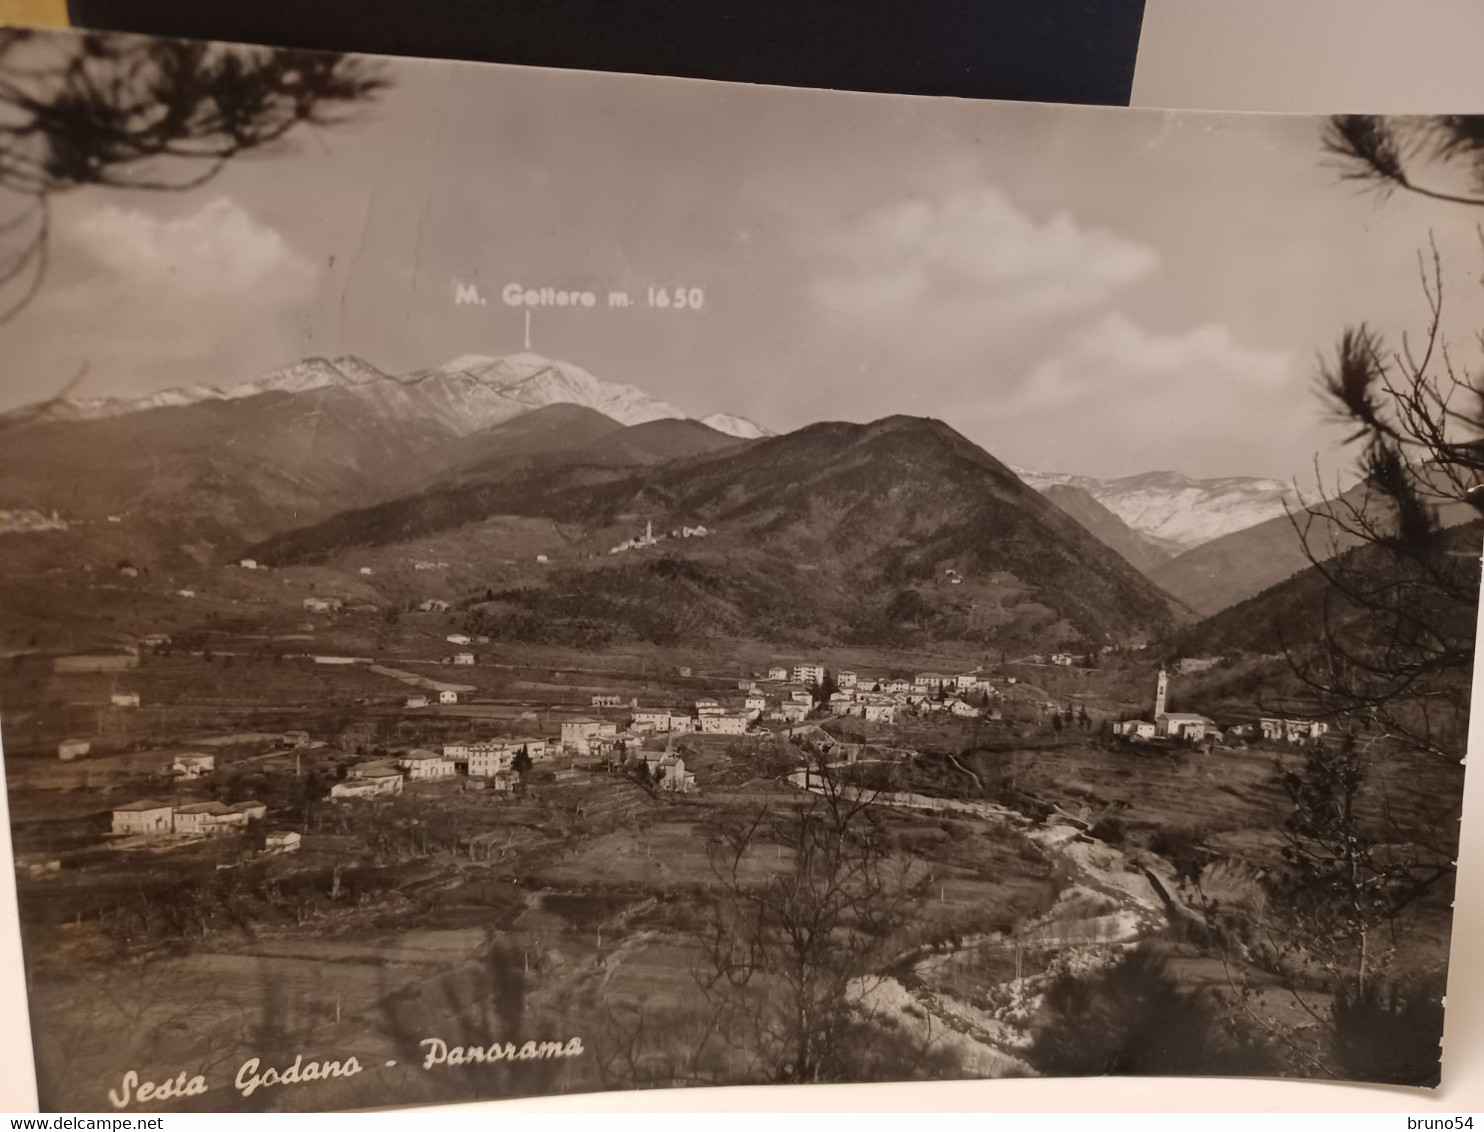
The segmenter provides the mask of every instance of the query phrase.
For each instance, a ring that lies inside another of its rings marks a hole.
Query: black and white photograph
[[[966,100],[308,51],[111,33],[0,29],[0,728],[35,1074],[44,1112],[321,1112],[685,1087],[1121,1076],[1276,1078],[1438,1086],[1484,531],[1483,117],[1221,113]]]

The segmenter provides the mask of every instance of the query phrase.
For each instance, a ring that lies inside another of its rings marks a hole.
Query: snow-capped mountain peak
[[[1293,484],[1266,477],[1228,477],[1196,479],[1176,471],[1155,471],[1107,480],[1084,476],[1014,469],[1023,482],[1041,492],[1058,483],[1083,489],[1129,526],[1175,554],[1283,514],[1286,506],[1297,502],[1298,494]]]
[[[392,376],[356,356],[308,357],[248,382],[219,387],[198,384],[164,390],[137,398],[94,398],[63,401],[47,409],[52,419],[87,419],[117,416],[143,410],[184,406],[207,401],[233,401],[272,392],[297,394],[325,390],[343,390],[385,415],[428,418],[457,435],[464,435],[552,404],[574,404],[592,409],[628,426],[664,419],[688,419],[683,411],[633,385],[603,381],[577,365],[528,352],[504,356],[466,354],[434,367]],[[771,434],[753,422],[726,414],[715,414],[704,422],[733,436],[752,438]]]
[[[725,413],[715,413],[701,419],[701,423],[720,432],[742,439],[756,439],[776,435],[771,431],[747,418]]]

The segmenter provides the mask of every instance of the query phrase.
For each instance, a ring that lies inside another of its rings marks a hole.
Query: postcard
[[[1479,577],[1480,355],[1476,309],[1484,134],[1480,119],[1226,115],[843,93],[78,33],[0,31],[0,723],[36,1073],[43,1109],[81,1111],[333,1111],[563,1093],[721,1085],[1120,1075],[1264,1076],[1437,1085]]]

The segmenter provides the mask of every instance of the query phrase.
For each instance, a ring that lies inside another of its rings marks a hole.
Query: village
[[[392,800],[408,789],[454,789],[510,798],[550,784],[633,780],[662,795],[693,795],[706,789],[686,755],[712,741],[791,750],[803,764],[806,738],[854,754],[829,725],[852,723],[900,760],[916,753],[901,736],[938,722],[978,729],[1007,723],[1059,731],[1098,731],[1131,750],[1175,745],[1208,753],[1226,743],[1244,749],[1260,741],[1289,746],[1319,741],[1329,729],[1323,720],[1270,717],[1219,721],[1198,712],[1169,710],[1170,676],[1159,667],[1150,712],[1109,714],[1104,706],[1059,701],[1017,676],[980,666],[965,672],[873,673],[806,660],[775,663],[753,672],[707,673],[708,683],[730,686],[686,701],[677,695],[651,700],[610,688],[591,692],[580,706],[569,697],[482,730],[464,715],[443,716],[441,744],[381,742],[363,757],[338,735],[313,735],[309,729],[292,730],[258,740],[282,774],[302,775],[306,755],[331,775],[323,800],[351,804]],[[105,836],[119,847],[164,846],[262,827],[255,853],[297,852],[306,829],[293,827],[288,814],[271,815],[262,800],[200,798],[191,792],[221,770],[216,753],[184,749],[159,760],[149,782],[166,785],[173,800],[147,795],[113,803]],[[479,705],[472,688],[387,667],[366,657],[310,653],[303,660],[318,668],[377,672],[427,688],[377,708],[412,721]],[[150,633],[137,644],[53,658],[55,677],[109,674],[109,712],[139,711],[142,695],[119,684],[146,658],[171,651],[167,635]],[[436,663],[461,670],[476,668],[492,659],[472,650],[490,644],[488,636],[456,632],[442,638],[457,649]],[[90,740],[68,737],[55,746],[59,763],[86,761],[94,753]],[[1063,653],[1025,657],[1021,665],[1067,668],[1090,659]],[[338,598],[313,597],[303,600],[305,611],[336,616],[347,606]],[[29,860],[24,867],[37,876],[60,868],[60,862]],[[430,599],[420,604],[420,612],[445,613],[449,603]],[[677,681],[694,680],[690,666],[676,669]],[[516,728],[544,717],[550,729]],[[777,779],[797,787],[802,783],[792,772]]]

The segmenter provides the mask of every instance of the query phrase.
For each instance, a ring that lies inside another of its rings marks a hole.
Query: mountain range
[[[202,562],[367,508],[417,496],[433,515],[446,505],[483,507],[482,497],[446,493],[455,489],[506,492],[516,484],[540,501],[573,474],[585,485],[640,476],[669,463],[683,469],[714,456],[782,439],[746,418],[720,412],[698,420],[632,386],[604,382],[577,366],[531,354],[505,357],[461,356],[441,365],[392,376],[358,357],[308,358],[243,385],[171,389],[139,399],[63,400],[0,418],[0,507],[36,508],[87,521],[129,515],[130,553],[171,555]],[[1112,479],[1007,469],[995,462],[996,476],[1015,475],[1046,502],[1176,600],[1175,607],[1208,614],[1249,596],[1308,565],[1284,512],[1294,490],[1277,480],[1249,477],[1197,480],[1168,470]],[[970,442],[949,430],[938,437],[953,450]],[[886,492],[902,491],[876,476],[865,476]],[[720,512],[697,502],[693,514]]]
[[[581,404],[628,426],[663,419],[686,419],[685,413],[631,385],[605,382],[573,364],[527,353],[501,357],[467,354],[435,367],[392,376],[356,356],[304,359],[253,381],[221,387],[198,385],[169,389],[137,398],[64,399],[48,406],[45,418],[56,421],[98,420],[160,408],[176,408],[214,401],[238,401],[270,393],[299,393],[338,388],[390,415],[436,421],[453,435],[463,435],[497,424],[530,410],[553,404]],[[743,417],[716,412],[702,421],[713,429],[749,440],[770,434],[769,430]]]
[[[1293,485],[1277,479],[1258,477],[1231,477],[1195,479],[1174,471],[1155,471],[1106,480],[1091,477],[1017,469],[1022,480],[1041,491],[1065,486],[1082,490],[1154,546],[1173,556],[1223,536],[1285,514],[1285,506],[1296,504],[1299,494]]]
[[[512,625],[533,624],[549,635],[566,623],[618,625],[660,639],[689,634],[871,642],[917,634],[1023,643],[1038,640],[1095,643],[1135,639],[1170,627],[1176,611],[1152,583],[1004,465],[939,420],[892,416],[869,424],[821,422],[784,435],[708,446],[709,450],[651,463],[629,458],[602,469],[586,457],[555,467],[494,469],[274,536],[244,551],[272,565],[337,560],[353,552],[476,531],[488,519],[517,517],[557,523],[577,540],[564,564],[543,572],[541,583],[494,595],[494,601],[517,619],[496,630],[510,636]],[[609,546],[651,523],[656,530],[705,527],[706,538],[673,539],[634,554],[608,555]],[[641,430],[674,429],[685,422],[664,421],[628,428],[616,437],[630,444]]]

